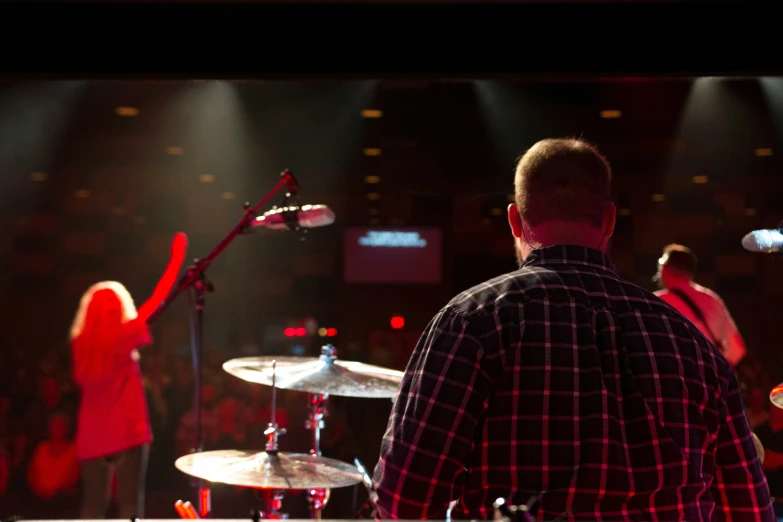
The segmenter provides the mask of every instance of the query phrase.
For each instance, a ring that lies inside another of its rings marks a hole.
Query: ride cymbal
[[[272,386],[272,362],[276,361],[276,388],[338,396],[366,398],[392,398],[396,396],[404,372],[402,372],[357,362],[345,361],[329,357],[310,358],[287,356],[273,356],[271,357],[248,357],[229,360],[223,366],[225,371],[243,380],[269,386]]]

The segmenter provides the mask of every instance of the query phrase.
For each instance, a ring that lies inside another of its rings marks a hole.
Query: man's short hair
[[[693,251],[687,247],[679,244],[670,244],[664,247],[661,263],[678,271],[691,276],[695,275],[698,263],[697,257]]]
[[[579,139],[545,139],[532,146],[518,161],[515,176],[515,200],[522,218],[532,226],[549,221],[583,222],[598,228],[602,228],[606,208],[611,196],[611,168],[605,157],[592,145]]]

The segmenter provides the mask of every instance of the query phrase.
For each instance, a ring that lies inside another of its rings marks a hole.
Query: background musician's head
[[[693,279],[696,272],[698,261],[697,257],[693,251],[687,247],[679,244],[670,244],[664,248],[662,256],[659,260],[658,269],[655,279],[660,286],[668,289],[686,287]]]
[[[514,238],[518,262],[522,262],[531,250],[559,244],[578,245],[600,250],[605,252],[609,238],[613,232],[616,215],[615,207],[611,201],[611,169],[606,159],[595,147],[584,141],[576,139],[547,139],[538,142],[519,159],[515,175],[515,203],[508,206],[508,218]]]

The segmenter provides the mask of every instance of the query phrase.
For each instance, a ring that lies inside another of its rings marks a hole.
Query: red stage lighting
[[[395,316],[391,318],[390,323],[392,329],[401,329],[405,326],[405,321],[404,317],[400,316]]]

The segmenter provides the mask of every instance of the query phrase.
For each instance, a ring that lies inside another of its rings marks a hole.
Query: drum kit
[[[223,365],[223,369],[230,374],[246,381],[272,387],[271,418],[265,433],[267,440],[264,450],[258,452],[230,450],[195,452],[178,459],[175,464],[180,471],[203,480],[261,490],[266,501],[266,509],[257,518],[270,519],[285,519],[287,514],[280,512],[286,490],[306,490],[312,518],[320,519],[322,510],[328,502],[331,489],[369,482],[368,474],[357,460],[354,465],[321,456],[320,434],[324,426],[329,396],[394,399],[403,376],[401,372],[356,362],[338,360],[334,346],[326,345],[319,358],[293,357],[247,357],[230,360]],[[309,453],[286,453],[278,451],[278,437],[286,433],[276,422],[277,388],[308,393],[310,410],[305,427],[313,432],[312,445]]]

